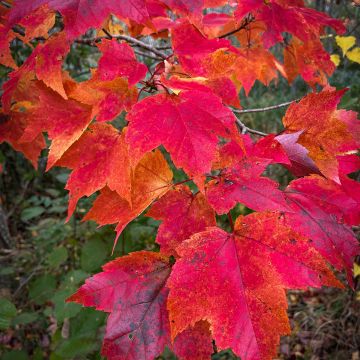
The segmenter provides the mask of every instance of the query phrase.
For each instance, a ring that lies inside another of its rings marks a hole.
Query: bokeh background
[[[53,360],[72,359],[101,359],[99,353],[106,314],[75,304],[67,304],[63,301],[89,276],[101,270],[101,265],[114,258],[140,249],[157,250],[155,239],[158,222],[143,215],[136,219],[125,229],[112,256],[110,255],[114,238],[113,226],[97,228],[94,222],[81,223],[82,215],[90,208],[92,197],[80,201],[74,216],[66,224],[67,193],[64,189],[69,171],[58,167],[45,174],[47,152],[42,153],[37,170],[21,155],[4,143],[0,146],[0,360],[49,359]],[[360,304],[359,267],[355,267],[357,274],[355,291],[326,289],[303,292],[290,292],[288,297],[290,319],[293,331],[292,336],[282,338],[278,359],[319,359],[360,360]],[[322,40],[327,50],[340,58],[340,63],[329,84],[338,88],[349,88],[340,106],[360,112],[360,64],[343,57],[341,50],[337,45],[333,34],[329,33]],[[267,87],[257,83],[247,98],[241,93],[241,103],[244,108],[259,108],[297,99],[311,90],[300,78],[291,87],[283,78]],[[346,22],[348,34],[356,37],[360,47],[360,9],[358,1],[332,0],[317,0],[308,2],[312,6]],[[96,67],[99,55],[95,48],[84,44],[74,44],[63,66],[77,81],[89,79],[91,69]],[[241,120],[249,126],[267,132],[281,132],[281,121],[285,108],[270,112],[241,115]],[[14,59],[20,65],[32,51],[18,39],[11,44]],[[273,167],[268,170],[270,176],[285,184],[292,178],[287,171],[279,167]],[[229,350],[213,355],[213,360],[236,359]],[[10,69],[1,66],[0,71],[1,83],[5,82]],[[238,204],[232,215],[249,213],[248,209]],[[175,171],[175,181],[184,180],[184,174],[180,171]],[[159,359],[176,359],[168,350]],[[219,217],[218,221],[225,229],[228,225],[226,218]],[[139,56],[139,60],[151,66],[151,60]],[[281,48],[274,48],[275,53],[281,58]],[[166,45],[166,41],[158,39],[159,45]],[[119,125],[123,124],[124,118],[118,118]]]

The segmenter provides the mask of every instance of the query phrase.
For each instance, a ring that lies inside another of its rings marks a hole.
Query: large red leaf
[[[93,306],[102,311],[111,312],[109,316],[102,350],[102,354],[110,359],[118,360],[127,359],[152,359],[161,353],[165,345],[169,344],[169,324],[166,303],[168,291],[165,285],[171,269],[169,259],[160,254],[151,252],[141,251],[117,259],[105,265],[102,272],[88,279],[84,285],[66,301],[73,301],[88,306]]]
[[[359,244],[350,227],[344,224],[344,219],[351,221],[358,217],[359,212],[359,208],[354,200],[342,192],[340,188],[333,184],[314,175],[313,177],[300,179],[292,182],[285,191],[287,200],[293,211],[286,214],[287,223],[294,229],[310,239],[313,246],[338,270],[346,270],[349,283],[353,285],[352,274],[353,264],[355,256],[359,253]],[[356,213],[351,214],[352,210]]]
[[[170,255],[176,255],[176,248],[180,243],[188,238],[193,234],[205,230],[207,227],[216,225],[215,213],[208,203],[204,195],[198,192],[195,196],[188,187],[180,186],[174,190],[170,191],[160,199],[152,205],[151,209],[147,214],[155,219],[163,221],[158,230],[156,241],[160,245],[162,253]]]
[[[127,116],[129,127],[127,134],[127,139],[131,148],[134,161],[141,158],[143,154],[161,145],[169,152],[174,163],[178,167],[182,167],[189,175],[201,175],[211,171],[211,163],[215,155],[219,136],[226,137],[232,137],[236,130],[235,125],[236,118],[229,109],[225,107],[217,96],[208,93],[197,91],[185,91],[177,95],[160,94],[146,98],[135,105]]]
[[[283,217],[275,213],[257,213],[237,219],[234,235],[229,234],[218,228],[212,228],[194,235],[178,247],[177,251],[181,257],[174,266],[167,283],[170,289],[168,305],[172,337],[200,320],[207,320],[210,324],[213,336],[219,349],[231,348],[244,360],[256,360],[272,359],[276,354],[276,349],[280,335],[290,333],[286,312],[287,304],[285,289],[292,288],[319,287],[323,285],[341,286],[318,253],[310,246],[307,240],[285,226]]]

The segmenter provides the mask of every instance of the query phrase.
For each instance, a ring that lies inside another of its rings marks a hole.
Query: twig
[[[158,61],[162,59],[161,58],[147,53],[137,50],[134,50],[134,52],[138,55],[150,58]]]
[[[231,110],[235,113],[245,114],[243,113],[253,113],[269,111],[274,110],[285,107],[299,100],[300,99],[296,99],[291,101],[275,105],[262,108],[248,109],[236,110],[238,109],[233,109]]]
[[[254,129],[252,129],[246,126],[240,119],[236,119],[236,122],[239,127],[240,127],[242,135],[243,134],[250,133],[261,136],[267,136],[268,134],[262,132]]]

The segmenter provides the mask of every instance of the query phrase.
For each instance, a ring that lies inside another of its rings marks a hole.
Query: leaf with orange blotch
[[[166,307],[168,291],[165,285],[171,270],[171,264],[168,258],[161,254],[147,251],[139,251],[112,261],[103,266],[103,271],[86,280],[85,284],[74,294],[68,298],[66,302],[75,302],[87,306],[92,306],[101,311],[109,312],[102,351],[102,355],[114,360],[137,359],[152,359],[159,355],[170,342],[168,313]]]
[[[169,152],[174,163],[177,167],[181,167],[190,175],[202,175],[211,171],[211,163],[215,155],[219,137],[232,138],[236,132],[235,122],[236,118],[230,110],[222,104],[221,99],[212,94],[198,91],[183,91],[178,95],[160,94],[148,97],[135,105],[127,116],[129,123],[127,135],[127,140],[132,150],[132,155],[134,162],[147,152],[161,145]]]
[[[356,113],[351,111],[336,110],[341,98],[346,90],[338,91],[330,89],[326,89],[319,93],[313,93],[306,96],[298,103],[292,103],[288,109],[283,119],[283,123],[286,128],[285,134],[290,134],[302,131],[298,143],[306,148],[309,152],[309,157],[312,159],[323,174],[330,179],[339,182],[339,173],[337,156],[346,154],[357,151],[360,143],[360,132],[359,123],[356,117]]]
[[[213,210],[207,202],[206,198],[201,193],[193,194],[189,188],[185,186],[180,186],[175,189],[170,191],[152,205],[150,211],[145,215],[163,221],[158,230],[156,241],[160,246],[162,253],[176,256],[176,247],[193,234],[204,230],[210,226],[216,226],[215,214]]]
[[[264,47],[269,48],[277,43],[283,41],[282,33],[287,32],[298,38],[303,42],[312,40],[319,37],[323,28],[327,26],[334,28],[337,32],[342,33],[346,31],[345,27],[341,21],[330,18],[324,13],[305,7],[297,1],[293,2],[276,0],[272,1],[254,0],[241,0],[235,13],[235,17],[240,20],[248,13],[252,12],[256,19],[263,22],[267,28],[263,36]]]
[[[10,47],[10,43],[15,36],[15,35],[12,31],[8,32],[7,28],[3,26],[0,23],[0,64],[5,66],[8,67],[16,69],[18,67],[17,66],[11,54]]]
[[[48,36],[48,32],[55,24],[55,12],[50,9],[46,4],[34,11],[25,16],[19,23],[25,30],[25,36],[21,38],[23,41],[28,42],[33,39],[38,37],[42,37],[47,38]]]
[[[29,89],[32,97],[37,97],[37,102],[33,103],[32,107],[23,112],[22,116],[26,119],[26,127],[20,141],[23,142],[30,142],[43,132],[47,132],[49,137],[52,141],[48,158],[47,171],[58,161],[67,149],[81,136],[92,120],[91,113],[91,107],[72,100],[66,100],[57,93],[44,86],[40,81],[34,84]]]
[[[285,289],[304,289],[308,287],[335,286],[342,286],[330,271],[322,257],[309,245],[308,240],[287,227],[282,216],[276,213],[255,213],[245,217],[241,216],[236,220],[234,234],[230,234],[216,227],[210,228],[203,232],[194,235],[177,248],[180,257],[174,265],[166,286],[170,288],[168,306],[172,338],[201,319],[209,322],[213,337],[219,350],[230,348],[244,360],[269,360],[275,357],[280,336],[289,333],[290,329],[286,312],[287,304]]]
[[[340,186],[326,179],[314,175],[312,176],[299,179],[291,182],[285,191],[288,204],[292,211],[285,214],[287,224],[311,240],[310,244],[338,270],[346,270],[348,281],[351,285],[353,284],[352,275],[352,270],[354,258],[359,252],[359,244],[350,227],[345,224],[344,221],[351,222],[359,219],[359,209],[355,200],[348,196]]]
[[[64,85],[68,97],[88,105],[92,106],[92,117],[95,117],[97,122],[111,121],[124,110],[129,111],[136,102],[138,97],[138,92],[136,86],[129,86],[127,79],[119,77],[106,81],[99,79],[98,73],[95,73],[90,80],[78,83],[71,80],[65,80]]]
[[[70,45],[65,38],[64,34],[60,33],[59,35],[55,35],[48,40],[45,44],[39,44],[33,52],[17,70],[10,73],[8,81],[3,85],[4,93],[2,97],[2,104],[5,111],[9,111],[12,100],[19,98],[21,100],[29,98],[29,87],[31,82],[36,77],[44,82],[49,87],[60,94],[65,100],[67,98],[62,81],[62,63],[66,53],[70,50]]]
[[[288,80],[291,84],[299,73],[307,83],[314,88],[317,84],[324,86],[328,84],[327,77],[331,76],[335,69],[336,68],[329,55],[325,50],[319,40],[314,40],[303,43],[294,37],[291,43],[284,48],[284,66]]]
[[[67,54],[70,49],[70,43],[66,40],[64,32],[52,37],[46,42],[46,44],[36,49],[37,54],[36,59],[36,77],[44,82],[45,84],[58,93],[65,99],[68,99],[63,86],[62,75],[62,64],[66,54]]]
[[[0,115],[0,143],[6,141],[15,149],[23,153],[26,158],[30,160],[33,166],[37,169],[38,158],[41,152],[46,146],[45,141],[41,133],[36,136],[31,142],[24,142],[20,141],[24,131],[27,126],[27,119],[23,115],[23,109],[31,105],[27,103],[16,103],[8,114],[4,114],[1,110]]]
[[[99,61],[98,74],[99,79],[104,81],[113,80],[118,77],[123,77],[128,79],[129,85],[134,85],[145,77],[148,68],[143,64],[139,63],[136,58],[133,50],[127,43],[119,43],[116,39],[111,41],[105,41],[97,45],[97,46],[102,53],[102,56]]]
[[[148,153],[143,157],[132,171],[131,178],[131,203],[118,195],[116,191],[111,191],[107,186],[102,190],[96,200],[94,201],[93,206],[85,216],[83,220],[93,220],[101,226],[104,225],[117,223],[116,230],[116,237],[114,247],[120,234],[127,224],[142,213],[154,200],[164,195],[170,188],[173,175],[163,155],[158,149],[153,152]]]
[[[57,166],[69,167],[72,171],[65,188],[69,191],[69,201],[68,218],[72,215],[80,198],[84,196],[89,196],[107,186],[124,199],[131,201],[131,171],[128,156],[128,149],[123,135],[110,124],[98,123],[89,126],[88,130],[69,148],[55,164]]]

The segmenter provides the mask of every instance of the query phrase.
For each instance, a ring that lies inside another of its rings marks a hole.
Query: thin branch
[[[242,114],[247,113],[253,113],[269,111],[279,109],[287,106],[299,100],[300,99],[295,99],[297,100],[294,100],[279,104],[262,108],[248,109],[236,110],[238,109],[232,109],[233,112],[236,113]]]
[[[241,133],[243,134],[250,133],[261,136],[267,136],[268,134],[262,132],[254,129],[252,129],[246,126],[240,119],[236,119],[236,123],[239,127],[241,129]]]
[[[161,59],[161,58],[154,55],[149,54],[138,50],[134,50],[134,52],[138,55],[150,58],[158,61],[163,59]]]

